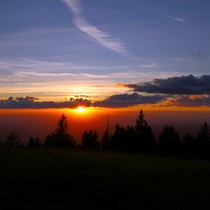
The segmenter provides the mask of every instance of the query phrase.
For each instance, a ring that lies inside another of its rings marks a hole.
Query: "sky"
[[[95,107],[126,108],[138,107],[142,105],[156,108],[171,107],[210,109],[210,29],[209,25],[210,17],[210,0],[204,0],[104,0],[1,0],[0,17],[0,108],[56,108],[75,107],[79,105]]]

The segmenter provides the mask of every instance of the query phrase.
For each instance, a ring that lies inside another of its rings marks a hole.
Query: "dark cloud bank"
[[[151,82],[147,82],[134,84],[124,84],[124,86],[129,88],[134,92],[131,94],[119,94],[110,96],[104,99],[104,100],[92,102],[91,100],[76,96],[75,98],[70,98],[69,100],[61,102],[47,101],[40,101],[36,98],[27,96],[25,97],[10,97],[5,100],[0,100],[0,108],[74,108],[80,105],[88,107],[92,106],[95,107],[126,107],[135,105],[152,104],[157,104],[162,103],[162,106],[180,106],[194,107],[201,106],[210,106],[210,75],[204,75],[199,78],[192,75],[188,75],[190,76],[173,77],[165,79],[155,79]]]
[[[145,96],[137,94],[138,93],[135,93],[131,94],[125,94],[113,95],[105,99],[100,101],[92,102],[89,100],[81,98],[79,99],[74,99],[72,98],[68,101],[61,102],[45,101],[36,101],[39,99],[32,97],[15,97],[17,98],[9,97],[8,99],[4,100],[0,100],[0,108],[74,108],[81,105],[87,107],[93,106],[96,107],[126,107],[135,105],[140,104],[154,104],[159,102],[164,99],[165,99],[165,97],[160,95],[149,96]]]
[[[13,98],[15,97],[9,97],[8,99],[4,100],[0,100],[0,108],[74,108],[80,105],[87,106],[85,107],[91,106],[91,102],[89,100],[80,98],[81,99],[74,99],[72,98],[68,101],[59,102],[49,101],[38,101],[38,98],[36,98],[27,96],[25,97],[19,97]]]
[[[192,75],[188,75],[190,76],[173,77],[165,79],[154,79],[153,81],[149,82],[134,84],[124,84],[124,86],[131,88],[133,91],[138,92],[150,93],[169,94],[184,94],[189,95],[206,94],[210,94],[210,75],[203,75],[203,76],[199,78]]]
[[[165,97],[160,95],[156,95],[148,96],[140,95],[136,93],[132,93],[134,94],[123,94],[115,95],[111,96],[104,100],[100,101],[94,103],[94,106],[109,107],[126,107],[141,104],[155,104],[165,99]]]

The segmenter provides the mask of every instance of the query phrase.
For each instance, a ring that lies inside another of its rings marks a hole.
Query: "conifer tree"
[[[202,156],[206,157],[208,156],[209,158],[210,154],[210,130],[207,122],[203,122],[205,123],[202,125],[200,130],[198,134],[196,139],[197,153],[198,156]]]
[[[20,146],[20,139],[19,134],[14,131],[12,132],[8,135],[6,140],[3,145],[5,147],[9,148],[16,147]]]
[[[145,118],[142,108],[139,113],[138,118],[136,120],[136,127],[135,127],[137,138],[136,146],[139,147],[140,150],[148,151],[152,149],[153,148],[154,140],[154,136],[151,127],[147,122],[145,119]]]
[[[94,131],[92,130],[88,130],[90,131],[85,131],[82,136],[82,144],[81,146],[85,148],[91,148],[89,149],[97,148],[99,144],[98,139],[98,134],[96,130]]]
[[[45,146],[54,148],[57,147],[74,147],[75,145],[75,141],[71,134],[70,135],[69,127],[67,119],[68,118],[64,115],[66,114],[62,114],[60,119],[58,120],[56,129],[55,130],[52,134],[48,135],[46,139],[44,144]]]
[[[180,149],[181,143],[179,134],[176,132],[174,127],[170,125],[165,125],[161,131],[159,138],[158,144],[159,148],[162,153],[174,154],[175,153],[180,152]]]

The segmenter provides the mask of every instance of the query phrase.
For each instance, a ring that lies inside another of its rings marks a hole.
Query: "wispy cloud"
[[[92,96],[101,98],[105,96],[109,96],[111,94],[121,94],[122,92],[131,90],[131,87],[125,85],[117,86],[118,83],[127,84],[137,84],[140,82],[146,82],[152,78],[161,79],[167,78],[173,76],[180,76],[180,72],[168,72],[150,71],[144,72],[139,70],[141,67],[125,66],[117,66],[113,65],[103,66],[93,66],[79,65],[75,63],[61,62],[50,61],[23,58],[19,59],[11,60],[4,59],[0,59],[0,96],[8,97],[9,96],[21,96],[32,95],[36,97],[47,98],[59,98],[77,94],[89,94]],[[152,65],[153,62],[143,62],[141,63],[147,63]],[[105,71],[100,71],[102,69]],[[138,69],[133,70],[134,68]]]
[[[139,65],[139,67],[146,68],[154,68],[158,66],[158,64],[156,63],[151,63],[149,64],[143,64]]]
[[[120,55],[125,55],[127,54],[127,50],[124,43],[119,39],[114,38],[109,34],[99,29],[95,26],[89,23],[86,19],[82,14],[83,7],[82,6],[81,2],[78,0],[63,0],[67,5],[73,14],[74,18],[74,23],[75,25],[79,30],[83,32],[96,41],[97,41],[97,43],[104,47],[108,49],[116,52],[122,54]]]
[[[2,77],[7,75],[20,76],[28,75],[29,76],[46,76],[50,77],[71,76],[75,75],[78,79],[84,78],[107,79],[112,80],[112,82],[116,81],[117,83],[122,82],[133,82],[141,80],[142,81],[147,81],[152,78],[166,78],[170,76],[180,76],[180,72],[162,71],[158,71],[154,72],[150,71],[144,72],[139,69],[143,67],[148,68],[158,67],[159,65],[153,62],[136,66],[129,65],[125,66],[121,65],[111,65],[113,64],[101,66],[97,65],[83,65],[75,63],[67,62],[60,62],[41,60],[32,59],[24,58],[19,59],[12,60],[8,59],[0,59],[0,73]]]
[[[178,22],[183,23],[187,23],[188,21],[182,18],[178,17],[168,17],[171,19]]]
[[[12,60],[8,59],[0,59],[0,70],[4,69],[5,70],[17,71],[40,72],[53,72],[57,73],[59,69],[60,74],[61,73],[70,72],[76,72],[74,73],[83,72],[87,72],[97,70],[99,70],[97,69],[109,71],[114,69],[117,70],[123,70],[128,68],[129,67],[121,66],[114,66],[110,65],[108,66],[86,65],[82,65],[77,63],[67,62],[58,62],[52,61],[38,60],[26,58],[21,58]]]

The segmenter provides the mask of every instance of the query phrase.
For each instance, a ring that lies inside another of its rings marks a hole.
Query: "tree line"
[[[62,114],[60,119],[58,120],[56,128],[51,134],[47,135],[43,143],[41,143],[40,139],[31,137],[28,141],[27,145],[21,145],[19,135],[14,131],[8,135],[6,141],[0,144],[1,147],[9,148],[14,147],[20,147],[37,148],[41,147],[48,148],[72,148],[99,149],[111,151],[119,151],[140,153],[144,153],[166,155],[210,158],[210,130],[207,122],[204,122],[196,136],[191,135],[190,133],[186,133],[182,140],[179,134],[172,125],[165,125],[162,129],[158,138],[155,138],[151,127],[146,120],[143,110],[140,110],[134,126],[123,127],[118,124],[116,124],[113,134],[111,134],[106,130],[100,139],[97,130],[90,129],[82,134],[82,142],[78,145],[76,140],[70,132],[69,126],[66,115]]]

